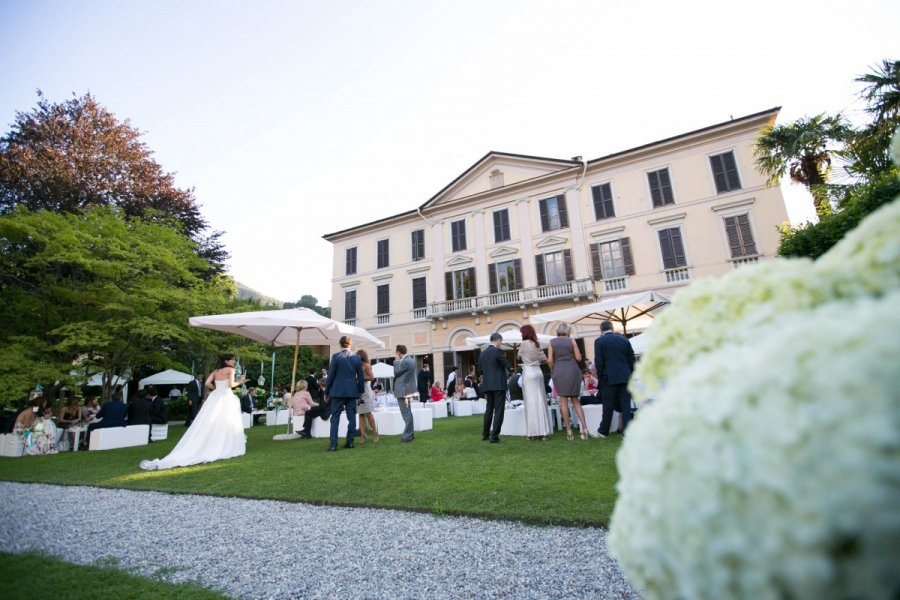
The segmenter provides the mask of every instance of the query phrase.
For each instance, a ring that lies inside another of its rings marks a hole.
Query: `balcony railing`
[[[384,324],[388,324],[390,321],[390,314],[382,314],[376,316],[376,320],[377,324],[381,325]]]
[[[733,266],[736,268],[746,265],[756,263],[760,260],[758,255],[756,256],[752,256],[737,258],[732,259]]]
[[[567,282],[523,289],[502,292],[495,294],[486,295],[432,303],[428,306],[426,317],[433,318],[446,316],[454,314],[478,312],[499,308],[546,302],[561,299],[587,296],[595,293],[594,286],[591,279],[582,279]]]
[[[610,279],[606,279],[603,281],[604,287],[604,292],[615,292],[622,291],[627,289],[627,277],[620,277],[618,278]]]
[[[351,318],[353,319],[344,319],[343,322],[348,325],[355,326],[357,321],[356,318]]]
[[[690,275],[689,270],[686,266],[681,268],[670,269],[665,271],[666,282],[669,283],[675,282],[686,281],[690,279]]]
[[[427,315],[427,308],[417,308],[412,310],[412,318],[415,320],[425,319]]]

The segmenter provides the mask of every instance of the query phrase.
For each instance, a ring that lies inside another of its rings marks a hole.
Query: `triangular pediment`
[[[421,208],[433,208],[467,198],[519,183],[573,168],[582,164],[571,160],[557,159],[494,152],[490,152],[461,174],[437,194],[425,203]]]
[[[549,236],[537,242],[536,246],[539,248],[546,248],[565,244],[568,238],[556,236]]]
[[[448,267],[456,267],[470,265],[474,262],[472,258],[467,256],[458,256],[451,259],[446,263]]]
[[[500,257],[514,255],[518,253],[517,249],[512,247],[507,246],[503,246],[495,249],[488,254],[492,258],[496,258]]]

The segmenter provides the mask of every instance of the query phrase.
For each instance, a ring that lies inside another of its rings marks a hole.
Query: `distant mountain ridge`
[[[239,282],[235,281],[237,289],[237,297],[241,299],[249,299],[258,301],[263,305],[274,306],[277,308],[281,308],[285,302],[263,294],[254,289]]]

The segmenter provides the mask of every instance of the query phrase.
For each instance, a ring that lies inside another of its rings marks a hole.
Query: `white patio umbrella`
[[[376,363],[371,365],[372,367],[373,374],[375,378],[394,378],[394,371],[393,366],[386,363]]]
[[[514,350],[523,342],[520,330],[514,330],[502,331],[500,333],[503,338],[500,347]],[[471,337],[466,339],[467,345],[471,347],[483,346],[490,343],[490,336],[485,336]],[[537,337],[542,348],[547,347],[554,336],[546,334],[537,333]]]
[[[671,302],[671,296],[652,291],[643,292],[610,298],[594,303],[578,306],[568,309],[533,315],[529,318],[532,324],[538,324],[559,321],[570,323],[576,323],[586,320],[609,320],[619,325],[623,334],[627,332],[628,326],[637,327],[650,325],[655,314]]]
[[[300,307],[291,309],[247,312],[218,315],[191,317],[188,322],[191,326],[236,334],[256,341],[275,346],[295,346],[292,376],[291,394],[293,394],[296,383],[296,372],[300,344],[315,345],[324,345],[338,340],[345,335],[349,336],[356,345],[363,346],[385,347],[383,342],[362,328],[345,324],[323,316],[310,309]]]

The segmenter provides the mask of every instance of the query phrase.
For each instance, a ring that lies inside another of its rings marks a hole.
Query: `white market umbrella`
[[[192,375],[171,369],[169,369],[141,379],[138,383],[138,389],[143,389],[148,385],[177,385],[190,383],[194,378]]]
[[[577,323],[584,320],[609,320],[619,325],[624,335],[629,325],[633,328],[650,325],[655,314],[670,303],[672,297],[653,291],[638,293],[610,298],[594,303],[578,306],[568,309],[532,315],[529,320],[533,324],[539,324],[560,321],[570,323]]]
[[[380,362],[371,365],[373,374],[375,378],[393,378],[395,377],[393,366],[386,363]]]
[[[646,350],[648,337],[647,339],[646,332],[629,338],[629,342],[630,342],[633,349],[635,355],[642,355]]]
[[[523,341],[520,330],[512,330],[500,332],[503,338],[500,347],[515,350]],[[490,336],[485,336],[471,337],[466,339],[467,345],[471,347],[478,347],[490,344]],[[537,337],[541,347],[543,348],[547,347],[554,336],[546,334],[537,333]]]
[[[248,312],[206,316],[192,317],[188,320],[191,326],[236,334],[266,344],[276,346],[294,346],[295,350],[292,371],[292,380],[291,393],[293,394],[296,383],[296,371],[300,344],[325,345],[338,340],[346,334],[357,345],[384,348],[383,342],[362,328],[345,324],[323,316],[307,308],[300,307],[290,309]]]

